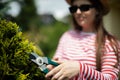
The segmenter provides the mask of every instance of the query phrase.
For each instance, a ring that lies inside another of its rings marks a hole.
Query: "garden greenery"
[[[35,45],[31,42],[30,42],[26,39],[25,38],[22,34],[23,33],[19,30],[19,26],[17,24],[10,21],[2,20],[0,20],[0,80],[45,80],[44,75],[37,67],[36,65],[29,60],[29,54],[27,53],[34,52],[35,52],[41,56],[43,56],[42,52],[40,51],[42,50],[37,49]]]

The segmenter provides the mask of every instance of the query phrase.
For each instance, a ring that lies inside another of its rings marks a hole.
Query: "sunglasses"
[[[89,5],[85,4],[87,5],[75,6],[73,6],[69,7],[70,14],[71,13],[75,13],[77,10],[79,8],[81,12],[87,11],[91,8],[95,8],[94,7],[93,5]]]

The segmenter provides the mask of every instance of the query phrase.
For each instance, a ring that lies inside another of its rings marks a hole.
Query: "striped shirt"
[[[102,60],[101,69],[102,67],[101,72],[97,71],[96,68],[96,56],[95,41],[96,35],[97,34],[93,33],[77,32],[73,30],[72,30],[65,32],[61,38],[60,39],[58,47],[54,56],[55,57],[59,59],[60,60],[71,60],[78,61],[80,65],[80,71],[78,75],[72,79],[70,80],[118,80],[118,74],[119,70],[115,66],[117,62],[117,58],[113,50],[110,45],[110,42],[106,40],[105,45],[105,50],[103,54],[103,56],[101,60]]]

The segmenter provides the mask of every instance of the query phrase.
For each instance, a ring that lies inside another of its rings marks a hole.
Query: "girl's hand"
[[[54,68],[48,73],[47,73],[45,77],[48,78],[52,77],[52,79],[50,80],[68,80],[77,75],[78,73],[79,75],[80,67],[79,62],[75,61],[68,61],[62,62],[58,61],[56,62],[60,63],[60,65]]]
[[[52,65],[47,65],[47,67],[50,71],[51,70],[55,67]],[[52,60],[56,62],[58,61],[58,58],[53,58]]]

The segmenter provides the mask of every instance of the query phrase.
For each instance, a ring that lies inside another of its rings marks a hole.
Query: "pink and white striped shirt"
[[[96,35],[97,34],[93,33],[77,32],[73,30],[71,30],[64,33],[64,34],[61,38],[59,42],[58,49],[57,47],[56,54],[53,56],[59,58],[59,60],[70,60],[79,61],[80,65],[80,71],[77,77],[75,77],[71,80],[118,80],[118,75],[119,69],[113,66],[115,66],[117,62],[117,56],[116,58],[114,51],[113,53],[113,49],[112,49],[108,40],[106,40],[105,47],[105,51],[103,56],[101,60],[102,60],[102,68],[101,72],[97,71],[96,68],[96,58],[95,41]]]

